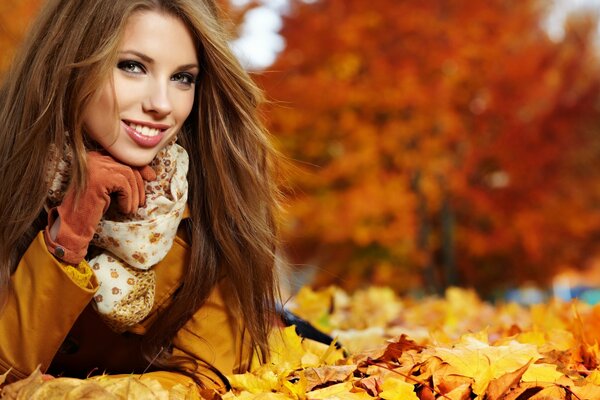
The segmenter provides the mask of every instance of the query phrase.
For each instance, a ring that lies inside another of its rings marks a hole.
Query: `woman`
[[[50,374],[84,377],[96,370],[101,373],[139,373],[155,370],[164,382],[179,382],[185,374],[206,387],[226,388],[225,374],[244,371],[253,353],[265,357],[275,298],[274,267],[276,244],[275,216],[278,192],[271,178],[273,161],[276,155],[256,114],[260,93],[232,55],[213,0],[48,0],[2,87],[0,95],[0,179],[5,185],[0,194],[0,290],[3,308],[0,314],[0,373],[12,368],[8,379],[24,378],[39,365]]]

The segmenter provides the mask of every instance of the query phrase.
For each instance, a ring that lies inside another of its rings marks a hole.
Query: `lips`
[[[168,128],[166,125],[144,124],[138,122],[126,121],[121,121],[125,131],[135,143],[142,147],[153,147],[159,144],[163,138]]]

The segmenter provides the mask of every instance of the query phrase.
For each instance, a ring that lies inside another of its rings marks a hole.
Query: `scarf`
[[[160,150],[150,165],[156,173],[157,179],[151,182],[146,182],[146,205],[137,209],[136,213],[128,215],[119,214],[112,206],[103,217],[97,227],[91,244],[104,250],[88,261],[99,285],[93,300],[95,309],[110,328],[119,333],[140,322],[149,314],[154,304],[155,282],[155,274],[152,267],[162,260],[171,248],[186,206],[188,186],[186,177],[189,163],[187,152],[180,146],[173,142]],[[58,161],[58,169],[52,180],[46,206],[50,208],[60,204],[68,185],[72,152],[66,148],[64,159]]]

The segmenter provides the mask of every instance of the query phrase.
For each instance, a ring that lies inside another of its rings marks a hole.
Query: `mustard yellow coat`
[[[148,364],[140,354],[140,340],[158,315],[168,306],[171,296],[181,284],[183,273],[189,258],[189,247],[181,237],[177,237],[168,255],[154,267],[156,282],[155,303],[150,315],[142,322],[122,334],[115,334],[100,320],[90,303],[97,287],[97,281],[92,277],[87,287],[81,287],[65,271],[65,267],[48,252],[41,232],[30,245],[11,278],[12,288],[6,306],[0,313],[0,374],[10,369],[9,381],[26,377],[41,363],[41,370],[56,375],[79,377],[102,373],[119,374],[143,373]],[[225,278],[214,290],[207,301],[177,333],[172,342],[174,356],[184,355],[200,361],[197,367],[190,365],[189,371],[209,387],[223,390],[224,382],[206,363],[210,364],[224,375],[247,371],[251,354],[248,338],[238,316],[233,314],[228,305],[232,291]],[[167,386],[177,383],[189,383],[190,379],[180,374],[158,371],[155,376]]]

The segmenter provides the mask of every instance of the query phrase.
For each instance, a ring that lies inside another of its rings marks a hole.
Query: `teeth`
[[[140,125],[132,123],[129,123],[129,126],[135,130],[139,133],[145,136],[152,137],[157,136],[160,132],[160,130],[155,128],[151,128],[147,126]]]

